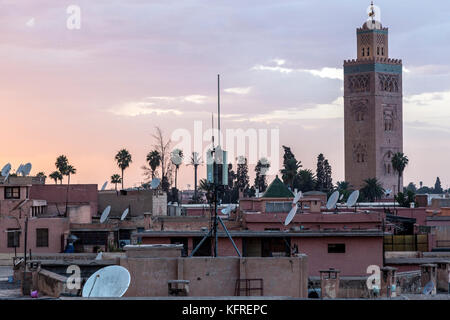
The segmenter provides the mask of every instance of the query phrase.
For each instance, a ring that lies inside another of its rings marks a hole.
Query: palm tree
[[[280,171],[282,175],[283,182],[286,184],[293,190],[294,182],[298,174],[298,170],[302,167],[301,163],[297,161],[296,160],[295,158],[291,158],[286,161],[285,166],[284,168],[280,170]]]
[[[398,173],[398,193],[402,192],[401,191],[400,187],[402,174],[409,161],[407,157],[401,152],[398,152],[393,155],[391,162],[392,160],[392,166],[394,170]]]
[[[69,164],[67,157],[64,155],[60,155],[56,160],[55,165],[59,172],[61,173],[62,177],[69,174],[67,172]]]
[[[351,190],[350,191],[351,186],[349,182],[347,181],[338,181],[336,185],[336,189],[339,193],[343,195],[343,199],[341,200],[345,201],[347,200],[350,194]]]
[[[161,157],[160,153],[156,150],[154,150],[148,153],[146,159],[149,164],[151,170],[151,174],[152,180],[155,176],[155,173],[156,169],[160,166],[161,162]]]
[[[198,166],[200,165],[201,161],[201,159],[198,153],[196,152],[192,152],[190,164],[191,165],[194,167],[194,180],[195,178],[194,185],[194,201],[197,201],[197,174]]]
[[[37,177],[40,181],[45,183],[45,181],[47,177],[44,172],[38,172],[36,175],[36,179]]]
[[[76,168],[69,164],[68,164],[66,168],[66,173],[68,177],[67,189],[66,196],[66,211],[65,215],[67,215],[68,204],[69,196],[69,192],[70,178],[71,174],[76,174]]]
[[[117,192],[117,185],[119,182],[120,184],[122,180],[120,175],[118,174],[113,174],[111,177],[111,183],[114,184],[115,184],[115,189]]]
[[[129,166],[132,161],[132,157],[130,153],[125,149],[119,150],[115,157],[117,164],[121,170],[122,174],[121,176],[122,190],[124,187],[124,178],[123,180],[124,174],[124,170],[129,167]]]
[[[59,171],[55,171],[53,172],[48,176],[55,181],[55,184],[57,184],[57,181],[60,180],[62,184],[62,180],[63,178],[60,172]]]
[[[210,202],[211,203],[213,199],[213,192],[214,188],[213,184],[207,181],[207,179],[201,179],[199,183],[199,189],[204,192],[205,192],[208,202]]]
[[[362,197],[370,202],[374,202],[376,200],[381,199],[384,194],[385,190],[383,189],[382,184],[376,179],[378,178],[370,178],[365,180],[364,181],[365,185],[360,190]]]
[[[181,165],[184,155],[183,156],[183,151],[179,149],[174,149],[171,154],[171,160],[172,162],[175,166],[175,189],[177,189],[177,175],[179,168],[180,164]]]

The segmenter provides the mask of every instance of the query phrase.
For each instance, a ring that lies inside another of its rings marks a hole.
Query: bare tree
[[[170,159],[170,147],[172,142],[170,139],[166,140],[165,139],[162,131],[159,127],[155,127],[156,133],[151,136],[156,140],[154,147],[159,153],[161,158],[160,162],[161,164],[161,178],[163,190],[166,186],[167,190],[171,183],[170,181],[172,177],[171,173],[172,167]],[[167,186],[165,184],[170,184]]]

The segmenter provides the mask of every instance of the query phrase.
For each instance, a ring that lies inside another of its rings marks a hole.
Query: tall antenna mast
[[[217,77],[218,81],[218,84],[217,82],[218,88],[218,145],[220,146],[221,141],[220,140],[221,131],[220,122],[220,74],[219,73]]]
[[[213,113],[211,114],[212,126],[212,149],[214,149],[214,126]]]

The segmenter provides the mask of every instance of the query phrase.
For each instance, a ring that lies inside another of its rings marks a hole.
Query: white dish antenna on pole
[[[5,177],[6,176],[8,175],[11,169],[11,165],[12,164],[8,163],[2,168],[1,175]]]
[[[353,191],[349,197],[346,204],[347,207],[353,207],[356,203],[359,197],[359,190],[355,190],[357,191]]]
[[[327,202],[326,207],[329,210],[334,209],[339,198],[339,192],[337,191],[335,191],[330,197]]]
[[[179,149],[174,149],[171,153],[171,160],[174,165],[180,165],[182,163],[182,159],[180,155],[181,154],[181,150]]]
[[[129,208],[126,208],[122,214],[121,218],[119,219],[122,221],[126,218],[129,212]]]
[[[108,181],[105,181],[101,188],[101,191],[104,191],[108,183]]]
[[[292,208],[288,214],[285,220],[284,225],[286,226],[290,224],[294,218],[296,214],[298,209],[298,205],[297,204],[298,202],[303,196],[301,191],[299,191],[295,196],[292,203]]]
[[[110,205],[106,207],[103,212],[100,219],[100,223],[104,223],[107,219],[109,215],[111,210],[111,206]]]
[[[131,279],[129,271],[125,268],[121,266],[114,265],[112,266],[108,266],[97,271],[89,277],[83,287],[82,293],[82,297],[93,297],[100,298],[104,297],[117,298],[122,297],[128,289],[130,284]]]

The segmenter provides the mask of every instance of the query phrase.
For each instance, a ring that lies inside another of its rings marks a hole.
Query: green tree
[[[399,152],[398,152],[393,155],[392,160],[391,159],[393,169],[398,173],[398,193],[400,192],[403,187],[401,188],[400,183],[401,185],[401,178],[405,169],[408,164],[409,160],[408,159],[403,153]]]
[[[290,187],[291,191],[294,190],[294,183],[298,175],[299,170],[302,166],[301,163],[294,158],[289,158],[284,165],[284,168],[279,171],[282,175],[282,179],[284,183],[285,184],[289,187]]]
[[[57,184],[58,180],[62,183],[63,176],[62,175],[59,171],[56,171],[52,172],[49,176],[49,177],[56,182],[54,183]]]
[[[66,174],[68,177],[67,189],[66,194],[66,204],[65,215],[67,216],[68,205],[69,197],[69,193],[70,177],[71,175],[76,174],[76,168],[73,166],[69,164],[68,164],[66,168]]]
[[[47,177],[44,172],[38,172],[36,175],[36,179],[37,177],[40,181],[45,183],[45,181]]]
[[[62,177],[69,174],[67,172],[68,168],[68,164],[69,165],[67,157],[64,155],[60,155],[56,160],[55,165],[58,171],[61,173]]]
[[[132,162],[132,157],[130,153],[126,149],[122,149],[116,154],[115,159],[116,161],[118,166],[121,170],[121,176],[122,190],[124,187],[124,170],[127,169]]]
[[[161,157],[160,153],[156,150],[152,150],[147,154],[146,159],[149,165],[151,172],[151,179],[153,180],[155,177],[155,173],[156,169],[160,166],[161,162]]]
[[[415,193],[417,192],[417,188],[416,185],[412,182],[410,182],[406,188],[406,191],[411,191]]]
[[[326,175],[324,167],[324,163],[325,159],[324,154],[320,153],[317,158],[316,177],[316,190],[321,191],[325,191],[326,187]]]
[[[439,194],[445,193],[444,192],[444,191],[441,185],[441,182],[439,177],[437,177],[436,180],[434,188],[434,193]]]
[[[121,183],[122,179],[120,175],[118,174],[113,174],[111,177],[111,183],[115,185],[115,189],[117,192],[117,184],[120,183]]]
[[[378,178],[371,178],[364,180],[364,186],[360,189],[361,195],[362,198],[367,201],[372,202],[381,199],[384,194],[384,190],[381,183],[376,179]]]
[[[351,187],[349,182],[345,181],[341,181],[336,183],[336,189],[342,196],[343,194],[343,201],[346,201],[351,193],[352,192]]]
[[[328,194],[329,193],[333,190],[332,173],[332,169],[327,159],[325,159],[324,163],[325,181],[325,186],[324,184],[325,190]]]
[[[315,189],[316,183],[315,177],[313,171],[309,169],[302,169],[301,171],[300,169],[295,180],[294,187],[303,192],[313,191]]]
[[[398,193],[395,197],[395,199],[399,204],[401,207],[405,207],[409,208],[411,203],[415,203],[415,194],[413,191],[409,190],[407,190],[406,193],[401,193],[403,192]]]
[[[264,192],[267,188],[266,174],[270,167],[270,163],[265,158],[261,158],[263,159],[258,160],[257,164],[255,167],[255,172],[256,174],[254,182],[254,188],[259,190],[259,192]]]
[[[248,168],[247,159],[242,156],[238,158],[237,170],[237,174],[236,172],[237,178],[236,185],[239,191],[242,191],[245,195],[250,187],[249,184]]]
[[[199,183],[199,190],[203,191],[206,195],[208,201],[210,204],[213,200],[213,194],[214,188],[213,184],[209,182],[205,179],[201,179]]]

